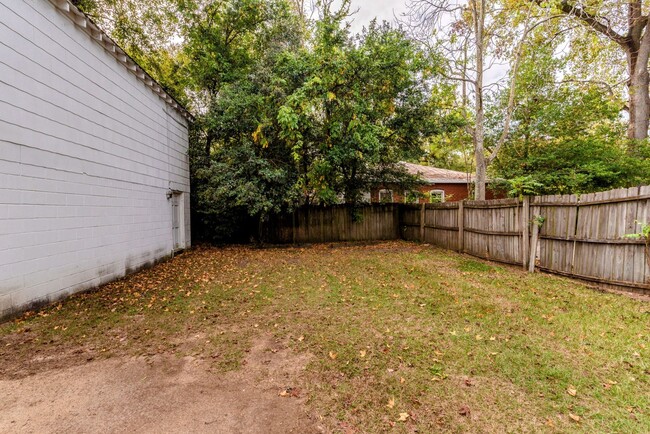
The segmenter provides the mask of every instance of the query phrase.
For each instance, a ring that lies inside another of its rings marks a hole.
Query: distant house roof
[[[398,163],[405,167],[408,173],[420,176],[427,184],[446,183],[468,183],[473,182],[474,177],[468,173],[445,169],[430,166],[426,166],[407,162]]]
[[[90,17],[67,0],[49,0],[54,6],[72,21],[75,25],[86,33],[111,55],[139,80],[185,118],[190,121],[194,118],[185,107],[184,107],[163,89],[161,85],[155,80],[136,62],[114,41],[102,30],[98,27]]]

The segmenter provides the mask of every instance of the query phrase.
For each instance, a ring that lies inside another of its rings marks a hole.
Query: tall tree
[[[351,37],[343,21],[347,15],[323,9],[323,18],[318,23],[312,50],[298,55],[307,58],[311,66],[309,77],[289,98],[280,110],[278,118],[283,129],[283,137],[293,151],[304,196],[322,202],[336,202],[341,195],[346,202],[354,204],[359,202],[364,191],[369,191],[374,185],[407,178],[394,166],[398,160],[421,153],[421,146],[428,137],[441,133],[451,124],[457,125],[460,121],[451,113],[445,113],[432,91],[432,67],[402,31],[374,22],[357,38]]]
[[[485,199],[488,165],[493,162],[509,135],[512,115],[516,105],[516,83],[518,66],[523,48],[531,31],[547,20],[536,21],[532,18],[530,4],[525,13],[518,13],[519,1],[453,0],[410,0],[407,24],[415,37],[433,52],[442,51],[445,62],[441,73],[449,79],[460,83],[461,100],[467,111],[468,129],[474,143],[475,175],[475,198],[479,200]],[[495,84],[486,80],[486,74],[494,64],[504,62],[510,65],[507,86],[510,90],[509,101],[502,114],[502,134],[489,150],[485,145],[485,105],[487,93]]]
[[[610,0],[597,0],[593,1],[575,0],[529,0],[551,15],[561,14],[577,20],[589,29],[614,43],[625,56],[627,67],[628,79],[627,84],[629,120],[627,135],[629,139],[642,140],[647,139],[650,119],[650,96],[649,92],[650,78],[648,71],[650,56],[650,33],[648,29],[649,14],[644,12],[644,0],[628,0],[624,1]]]

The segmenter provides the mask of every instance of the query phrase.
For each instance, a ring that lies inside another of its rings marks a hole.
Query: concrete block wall
[[[51,301],[123,276],[130,271],[169,255],[173,249],[171,190],[180,193],[184,225],[181,248],[190,245],[188,134],[185,118],[143,84],[101,46],[46,0],[0,0],[0,318],[39,302]]]

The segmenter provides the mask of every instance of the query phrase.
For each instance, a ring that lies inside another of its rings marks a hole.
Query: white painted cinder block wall
[[[180,114],[149,89],[97,43],[46,0],[0,0],[0,318],[38,302],[51,301],[72,293],[100,285],[170,254],[173,248],[171,201],[166,196],[170,189],[182,192],[185,248],[190,245],[189,171],[187,122]]]

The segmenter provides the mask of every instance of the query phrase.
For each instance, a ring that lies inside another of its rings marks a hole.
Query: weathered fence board
[[[523,229],[521,203],[518,199],[500,199],[488,201],[467,201],[464,205],[464,240],[463,251],[476,256],[497,261],[515,264],[523,264],[523,251],[525,250],[522,246]]]
[[[352,241],[387,240],[401,238],[400,231],[400,210],[398,204],[377,205],[361,206],[352,211],[344,205],[329,207],[301,207],[292,213],[272,217],[266,226],[265,237],[268,242],[275,243],[300,243]]]
[[[643,241],[630,239],[625,235],[638,232],[640,228],[638,222],[648,222],[648,195],[650,187],[646,186],[581,195],[547,196],[533,198],[531,202],[532,212],[545,218],[541,229],[540,244],[539,267],[544,270],[577,277],[588,280],[622,286],[627,286],[650,290],[650,274],[645,257]]]
[[[646,186],[582,195],[561,195],[499,200],[452,202],[424,205],[410,204],[367,205],[356,209],[358,221],[346,206],[300,208],[292,214],[276,217],[269,223],[269,242],[290,243],[403,239],[427,243],[491,260],[527,266],[530,259],[536,258],[536,265],[543,270],[596,282],[636,288],[643,292],[650,292],[650,269],[646,261],[643,241],[625,236],[640,231],[639,222],[650,222],[650,186]],[[544,221],[539,231],[530,229],[540,215]],[[538,241],[533,252],[530,237],[531,232],[538,233]]]

